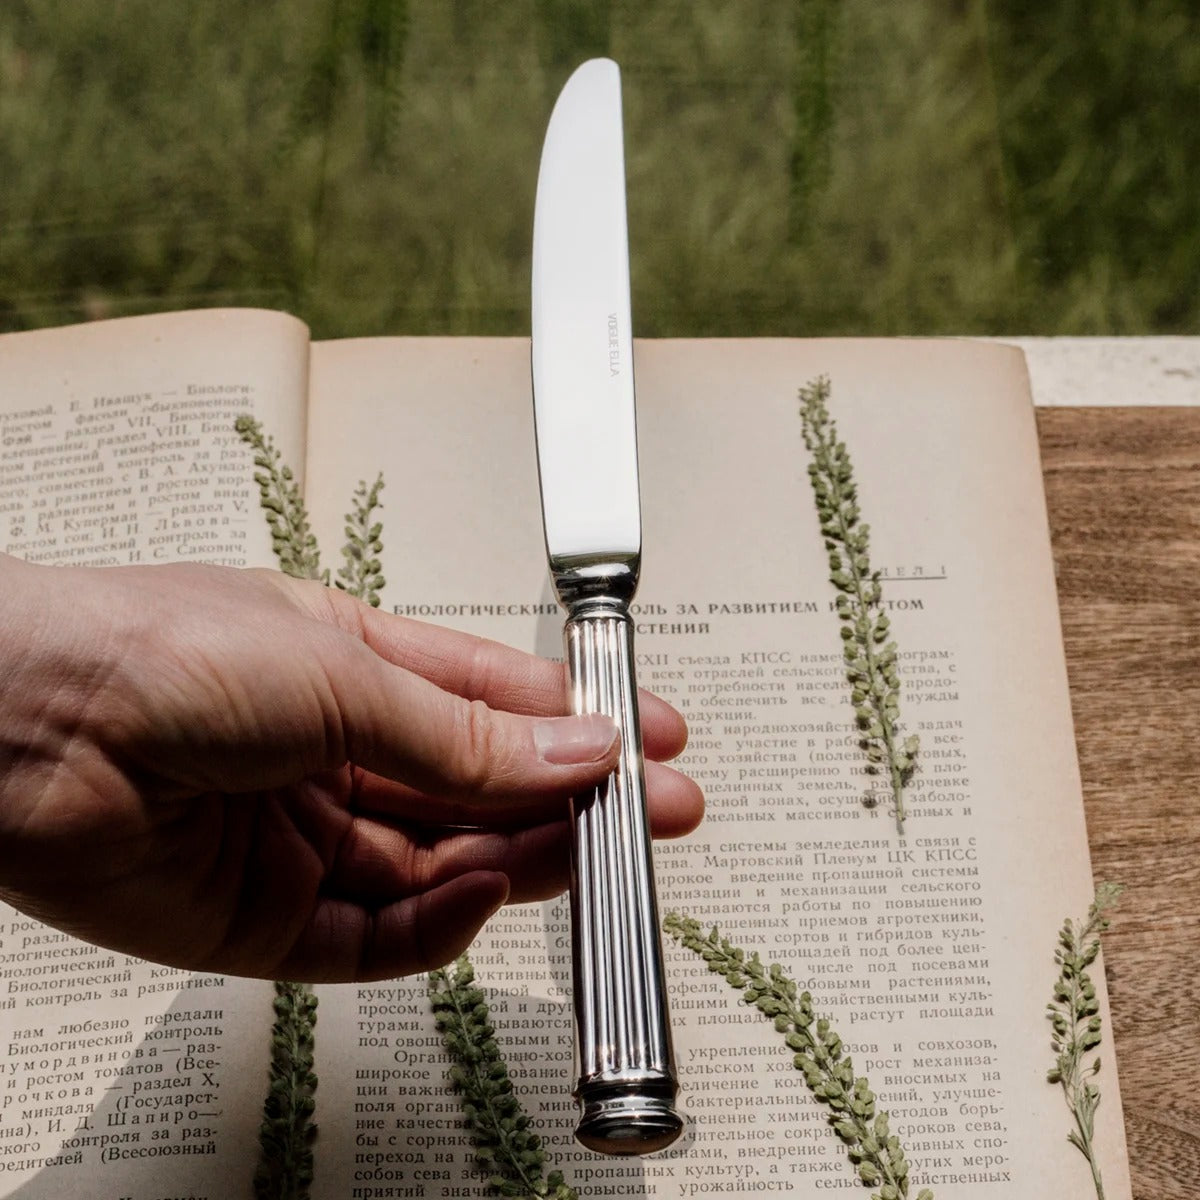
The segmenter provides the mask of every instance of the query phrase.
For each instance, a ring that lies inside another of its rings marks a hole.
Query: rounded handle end
[[[598,1153],[622,1156],[651,1154],[666,1148],[678,1138],[683,1129],[683,1121],[674,1108],[674,1089],[650,1090],[607,1087],[590,1095],[580,1094],[583,1111],[574,1136],[582,1145]]]

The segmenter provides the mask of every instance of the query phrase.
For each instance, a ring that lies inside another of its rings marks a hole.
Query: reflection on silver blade
[[[617,64],[601,58],[584,64],[572,75],[555,105],[545,139],[538,182],[533,239],[532,298],[532,362],[539,465],[547,543],[551,558],[636,555],[640,548],[640,534],[620,80]]]

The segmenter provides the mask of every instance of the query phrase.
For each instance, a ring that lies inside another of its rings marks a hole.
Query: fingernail
[[[610,718],[601,714],[584,715],[541,720],[534,725],[534,740],[537,753],[543,761],[557,765],[585,764],[605,758],[618,736],[617,724]]]

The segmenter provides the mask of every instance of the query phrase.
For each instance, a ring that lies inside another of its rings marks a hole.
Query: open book
[[[1066,1138],[1072,1122],[1059,1088],[1048,1083],[1053,952],[1062,920],[1086,913],[1092,889],[1035,433],[1023,358],[1011,348],[958,341],[651,341],[637,345],[644,549],[638,616],[640,683],[674,701],[690,719],[693,740],[681,765],[706,787],[708,818],[691,837],[655,850],[660,907],[684,911],[788,970],[843,1035],[913,1163],[911,1196],[927,1185],[940,1197],[1092,1196],[1088,1166]],[[526,342],[518,339],[381,339],[311,344],[304,326],[278,313],[216,311],[132,319],[0,338],[0,549],[44,563],[208,562],[273,566],[248,452],[232,428],[241,412],[258,418],[302,478],[326,563],[336,567],[353,488],[384,473],[384,606],[559,657],[561,618],[549,589],[540,523]],[[251,1195],[272,1019],[270,983],[180,973],[79,944],[11,910],[1,910],[0,1196],[150,1200]],[[673,941],[666,949],[686,1137],[666,1154],[642,1160],[604,1160],[574,1145],[568,923],[565,900],[501,910],[472,951],[520,1095],[544,1134],[551,1160],[585,1196],[813,1195],[860,1184],[772,1025]],[[420,978],[378,985],[318,987],[316,1199],[483,1196]],[[849,448],[901,659],[901,721],[922,740],[902,838],[885,802],[870,808],[826,558],[809,483],[797,391],[820,374],[831,379],[830,409]],[[1120,1101],[1107,1037],[1096,1134],[1109,1200],[1129,1195]]]

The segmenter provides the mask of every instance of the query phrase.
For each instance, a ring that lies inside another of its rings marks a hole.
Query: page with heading
[[[644,562],[636,612],[640,683],[675,703],[690,720],[691,744],[679,764],[706,788],[707,819],[691,837],[655,847],[659,901],[786,968],[847,1042],[911,1160],[912,1191],[995,1200],[1021,1190],[1083,1199],[1093,1193],[1088,1166],[1067,1140],[1071,1115],[1045,1074],[1052,1061],[1045,1009],[1057,973],[1053,955],[1062,920],[1086,913],[1092,887],[1033,416],[1023,358],[1011,348],[958,341],[704,341],[643,342],[636,345]],[[385,606],[409,618],[443,623],[559,658],[562,618],[548,585],[538,495],[526,341],[400,338],[313,346],[308,493],[323,544],[337,545],[353,486],[383,471]],[[569,916],[562,900],[501,911],[471,951],[522,1099],[567,1179],[587,1195],[758,1196],[860,1186],[844,1151],[772,1025],[673,941],[666,952],[685,1137],[667,1152],[640,1160],[602,1159],[574,1143]],[[420,978],[321,991],[319,1198],[481,1195]],[[833,588],[808,476],[797,392],[820,375],[830,379],[829,409],[848,448],[900,659],[902,731],[921,740],[903,836],[866,768],[847,684]],[[1121,1109],[1108,1039],[1096,1136],[1109,1197],[1129,1195]],[[1103,974],[1093,970],[1106,1020]]]

